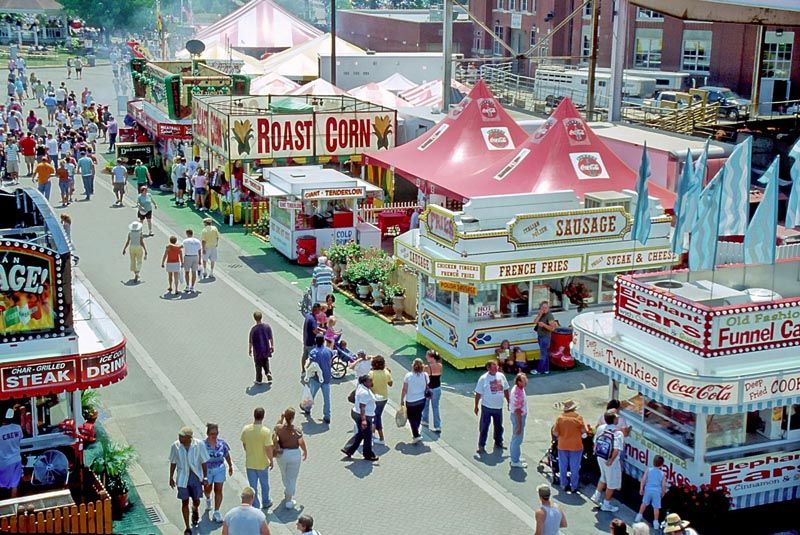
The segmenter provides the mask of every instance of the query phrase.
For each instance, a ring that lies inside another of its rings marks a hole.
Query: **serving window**
[[[29,398],[18,398],[4,401],[0,410],[4,411],[11,407],[14,411],[13,421],[22,428],[24,438],[33,438],[62,432],[59,426],[63,421],[74,418],[71,395],[67,393],[61,393]]]
[[[648,429],[661,436],[665,437],[669,440],[660,442],[667,449],[677,454],[691,453],[694,449],[696,416],[694,413],[687,412],[672,408],[656,401],[623,384],[619,384],[619,397],[624,418],[646,424],[645,435]]]
[[[469,295],[468,310],[469,321],[480,321],[493,318],[498,311],[500,290],[498,284],[477,284],[477,292],[475,296]]]

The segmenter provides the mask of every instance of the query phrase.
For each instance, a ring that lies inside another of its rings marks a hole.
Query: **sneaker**
[[[431,427],[430,430],[431,431],[435,433],[441,433],[441,428],[435,427]]]
[[[662,528],[661,527],[660,523],[656,520],[654,520],[652,524],[654,530],[658,531]]]
[[[285,502],[285,508],[290,510],[295,508],[295,504],[294,500],[289,500]]]
[[[601,512],[602,511],[609,512],[617,512],[619,509],[619,507],[613,505],[609,502],[604,502],[600,507]]]
[[[211,498],[206,498],[205,502],[205,511],[207,512],[211,510],[212,508],[212,502]]]
[[[528,467],[528,464],[525,462],[520,461],[522,462],[511,462],[510,465],[513,468],[523,468],[523,469]]]
[[[262,503],[261,509],[268,509],[272,507],[273,503],[272,501],[267,502],[269,503],[263,504]]]
[[[640,522],[643,520],[643,516],[639,513],[637,513],[634,519],[634,522]]]
[[[532,373],[530,374],[534,375],[538,375],[539,372],[536,370],[534,370],[530,372]]]
[[[422,438],[421,436],[417,436],[412,439],[412,443],[417,444],[417,443],[421,443],[423,439]]]
[[[599,504],[601,502],[602,496],[600,492],[596,491],[595,491],[591,497],[590,499],[591,501]]]
[[[223,522],[223,518],[220,512],[221,511],[215,510],[211,519],[215,522],[219,523]]]
[[[268,373],[266,377],[267,377],[267,381],[271,383],[273,380],[272,375]]]

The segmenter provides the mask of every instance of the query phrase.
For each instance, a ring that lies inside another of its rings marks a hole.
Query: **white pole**
[[[628,14],[629,10],[629,0],[615,0],[612,36],[611,73],[611,89],[609,103],[609,121],[621,121],[622,92],[624,72],[624,68],[626,57],[626,45],[628,30],[629,18]]]
[[[453,15],[453,5],[452,0],[444,0],[443,5],[443,58],[444,63],[443,76],[442,112],[447,113],[449,109],[450,101],[452,73],[452,37]]]

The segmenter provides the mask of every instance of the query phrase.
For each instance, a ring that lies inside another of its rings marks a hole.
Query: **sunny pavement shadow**
[[[245,389],[246,394],[251,396],[255,396],[260,394],[269,392],[272,386],[270,383],[259,383],[261,384],[254,383]]]
[[[406,456],[416,456],[432,452],[431,451],[431,448],[423,443],[415,444],[411,442],[399,442],[395,445],[394,449],[400,453]]]
[[[301,427],[304,435],[315,435],[323,433],[329,430],[330,428],[329,424],[319,421],[314,420],[311,416],[302,415],[307,419],[301,423]]]
[[[369,476],[373,473],[373,467],[376,463],[359,458],[354,458],[347,460],[344,456],[343,458],[349,463],[346,467],[356,478],[363,479]]]

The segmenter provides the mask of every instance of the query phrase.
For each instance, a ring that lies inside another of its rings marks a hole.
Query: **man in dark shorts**
[[[320,332],[316,318],[316,316],[320,311],[321,305],[318,303],[314,303],[310,312],[306,314],[303,329],[303,352],[301,360],[301,380],[305,380],[305,364],[311,350],[314,348],[315,344],[316,335]]]
[[[271,327],[267,324],[262,322],[263,314],[259,311],[254,311],[253,316],[255,324],[251,329],[249,335],[249,355],[254,358],[256,372],[255,383],[262,384],[262,369],[266,376],[267,382],[272,383],[272,376],[270,372],[269,360],[272,356],[274,349],[274,342]]]
[[[207,483],[207,463],[209,456],[205,444],[201,441],[193,438],[193,430],[189,427],[182,427],[178,435],[178,440],[172,445],[169,456],[170,467],[169,476],[169,484],[171,488],[177,488],[177,497],[182,503],[182,514],[185,525],[184,534],[191,534],[191,525],[198,525],[200,500],[203,493],[202,486]],[[189,500],[192,500],[192,516],[190,525],[189,512]]]
[[[152,228],[152,213],[154,208],[158,208],[152,196],[148,191],[147,186],[146,185],[139,188],[139,194],[137,197],[137,211],[139,220],[143,222],[147,220],[149,237],[153,235]]]
[[[17,489],[23,473],[21,461],[20,448],[20,442],[23,436],[21,426],[13,422],[14,414],[14,410],[10,407],[6,412],[2,425],[0,425],[0,489],[9,490],[12,498],[17,497]]]
[[[181,157],[180,162],[181,166],[178,170],[177,180],[176,203],[179,207],[184,205],[184,201],[183,197],[185,193],[187,186],[187,178],[186,161],[185,157]]]

